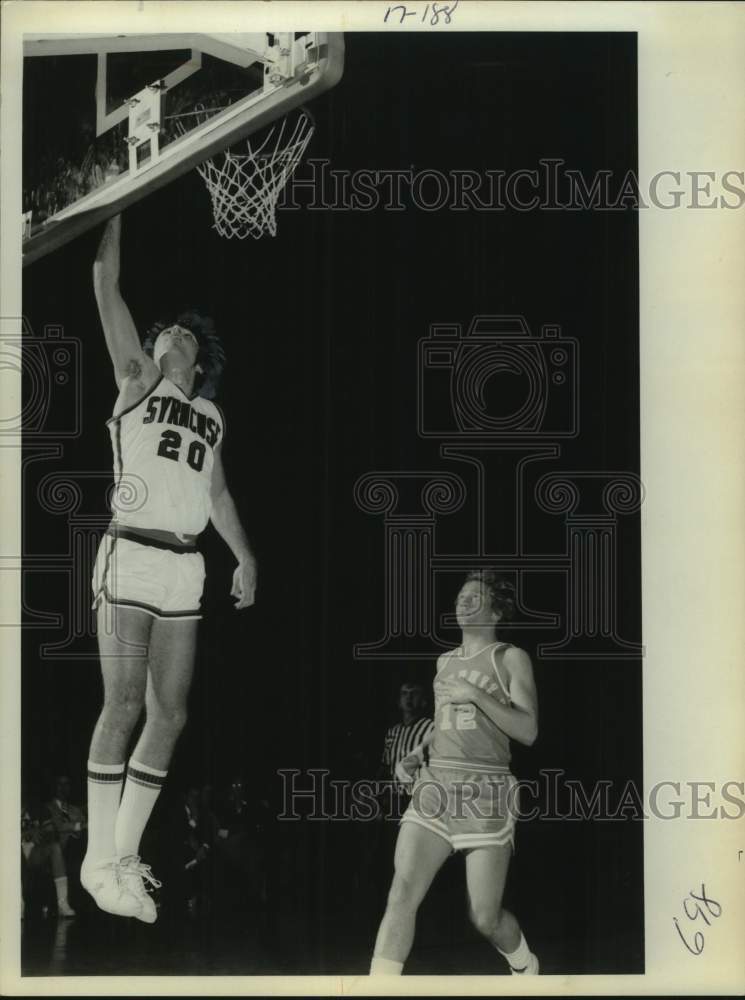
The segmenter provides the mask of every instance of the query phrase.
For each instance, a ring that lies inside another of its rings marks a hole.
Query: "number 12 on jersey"
[[[472,704],[455,705],[448,703],[442,707],[441,725],[440,726],[441,730],[449,730],[453,729],[453,720],[452,716],[454,713],[455,719],[455,728],[458,730],[466,730],[475,729],[477,725],[475,717],[476,713],[476,706]]]

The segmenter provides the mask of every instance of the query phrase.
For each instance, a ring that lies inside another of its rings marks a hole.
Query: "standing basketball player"
[[[529,949],[515,917],[500,906],[514,839],[515,807],[513,796],[516,781],[509,772],[510,738],[531,746],[537,735],[537,702],[530,657],[522,650],[496,640],[496,626],[514,611],[513,588],[491,571],[470,572],[456,600],[456,615],[462,631],[462,645],[438,658],[435,682],[435,721],[433,733],[399,766],[399,775],[411,781],[414,771],[420,769],[410,805],[402,819],[395,852],[393,881],[375,945],[370,974],[400,975],[413,943],[416,913],[438,870],[453,851],[464,851],[470,915],[475,927],[506,958],[513,973],[538,974],[538,960]],[[423,745],[429,745],[429,766],[423,766]]]
[[[210,519],[237,559],[231,593],[239,610],[254,603],[256,565],[224,477],[221,455],[225,426],[221,410],[207,398],[222,367],[223,354],[209,320],[186,313],[172,327],[156,327],[143,349],[129,311],[119,292],[120,216],[107,223],[94,266],[94,290],[119,392],[110,425],[116,480],[113,504],[114,517],[100,546],[93,578],[104,701],[92,738],[88,764],[89,840],[80,880],[102,910],[152,923],[158,914],[148,889],[159,884],[139,856],[139,842],[166,776],[176,742],[185,724],[204,578],[204,562],[194,543]],[[129,740],[144,707],[146,723],[124,773]]]

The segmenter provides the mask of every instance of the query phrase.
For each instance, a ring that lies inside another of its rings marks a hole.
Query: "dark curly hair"
[[[516,592],[514,586],[507,580],[495,571],[490,569],[468,571],[465,582],[477,581],[482,584],[489,596],[492,610],[500,615],[500,622],[506,622],[514,617],[516,609]]]
[[[212,319],[193,310],[180,313],[173,321],[161,321],[154,323],[146,333],[142,342],[143,350],[152,357],[155,342],[159,334],[170,326],[178,325],[190,331],[196,338],[199,348],[196,361],[203,371],[196,373],[195,387],[200,396],[211,400],[216,395],[218,383],[225,364],[225,352],[217,333]]]

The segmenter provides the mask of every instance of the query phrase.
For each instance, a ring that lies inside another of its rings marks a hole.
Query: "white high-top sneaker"
[[[131,917],[137,916],[142,908],[138,898],[131,893],[125,882],[120,859],[115,857],[103,860],[95,861],[83,860],[80,876],[81,885],[92,897],[100,909],[110,914]]]
[[[151,867],[142,863],[140,857],[134,854],[121,858],[120,865],[123,883],[130,894],[137,899],[140,909],[133,915],[138,919],[147,923],[153,923],[157,918],[157,909],[151,894],[153,888],[158,888],[163,884],[152,875]],[[150,888],[144,883],[149,883]]]

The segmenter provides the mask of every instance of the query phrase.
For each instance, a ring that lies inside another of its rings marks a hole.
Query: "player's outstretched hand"
[[[247,558],[239,563],[234,572],[231,591],[231,596],[236,598],[235,608],[239,610],[253,605],[255,598],[256,580],[257,572],[256,563],[253,558]]]

